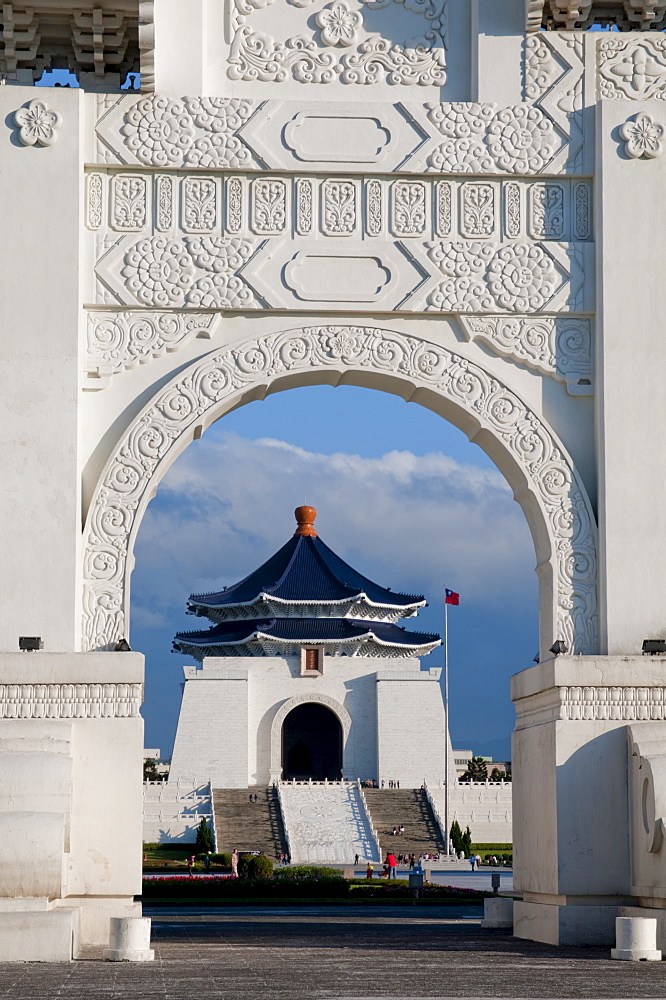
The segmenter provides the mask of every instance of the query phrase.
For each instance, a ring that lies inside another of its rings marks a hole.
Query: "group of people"
[[[399,780],[391,779],[387,782],[388,789],[400,789],[400,784]],[[382,778],[381,784],[381,788],[385,788],[385,783]]]
[[[405,830],[404,825],[399,825],[401,826],[394,826],[392,830],[392,835],[394,836],[404,834]]]
[[[279,863],[282,865],[286,865],[291,864],[291,857],[288,853],[282,852],[279,856]]]

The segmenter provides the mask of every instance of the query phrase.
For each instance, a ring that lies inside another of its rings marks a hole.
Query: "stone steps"
[[[446,849],[442,835],[424,791],[420,789],[364,789],[364,795],[373,826],[377,833],[383,854],[390,850],[396,855],[414,853],[417,857],[421,854],[442,852]],[[402,826],[406,829],[404,834],[392,835],[392,828]]]
[[[272,858],[278,858],[280,854],[287,851],[284,828],[279,803],[275,789],[271,786],[242,789],[213,789],[213,804],[215,819],[218,852],[231,852],[236,848],[240,851],[258,851]],[[249,802],[249,796],[257,793],[258,802]]]

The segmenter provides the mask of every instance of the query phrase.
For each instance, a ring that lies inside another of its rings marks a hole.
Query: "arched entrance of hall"
[[[340,780],[342,776],[342,759],[343,737],[341,724],[334,712],[324,705],[313,702],[307,702],[295,707],[286,717],[282,726],[282,780]]]

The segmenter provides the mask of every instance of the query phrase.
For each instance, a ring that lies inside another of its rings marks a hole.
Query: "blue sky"
[[[511,674],[530,665],[538,645],[537,598],[534,551],[527,525],[503,478],[481,450],[440,417],[415,404],[373,390],[324,386],[290,390],[245,406],[221,419],[172,466],[147,510],[138,536],[132,586],[131,647],[146,653],[145,745],[170,755],[178,713],[183,664],[195,662],[170,651],[174,632],[206,624],[183,613],[189,592],[213,590],[240,579],[267,558],[294,533],[293,508],[304,501],[318,508],[317,528],[323,540],[360,571],[391,588],[425,595],[430,604],[407,627],[443,632],[442,594],[446,586],[461,593],[461,606],[450,609],[450,667],[451,729],[454,746],[503,759],[509,755],[513,716],[508,683]],[[438,649],[422,661],[429,666],[443,666],[443,651]]]

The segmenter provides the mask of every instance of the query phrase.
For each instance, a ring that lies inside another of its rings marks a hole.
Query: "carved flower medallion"
[[[328,7],[318,13],[315,18],[315,22],[321,30],[321,38],[323,43],[328,46],[341,46],[348,47],[357,43],[357,32],[362,24],[362,17],[360,12],[351,10],[346,0],[335,0]]]
[[[629,120],[620,127],[619,132],[621,138],[625,144],[625,153],[632,158],[655,158],[661,155],[663,151],[662,140],[666,131],[663,125],[656,123],[650,114],[642,112],[635,115],[633,120]]]
[[[542,307],[553,295],[558,285],[558,275],[552,260],[540,247],[530,244],[515,244],[499,251],[488,268],[488,280],[491,293],[501,307],[521,312],[534,311]]]
[[[177,101],[170,101],[163,97],[152,98],[148,97],[134,104],[125,116],[125,123],[120,132],[126,137],[126,145],[142,162],[162,166],[180,162],[184,152],[193,145],[195,138],[193,120],[183,105]]]
[[[21,108],[14,113],[14,123],[19,129],[19,141],[26,146],[32,146],[36,145],[51,146],[57,141],[57,130],[62,126],[62,116],[57,112],[48,108],[47,104],[41,100],[32,100],[27,107]]]
[[[486,140],[490,153],[500,168],[515,173],[530,173],[540,170],[553,156],[557,143],[552,124],[538,109],[527,105],[518,105],[505,109],[496,114],[494,121],[489,126]]]
[[[145,305],[166,307],[183,306],[186,295],[194,282],[194,268],[192,259],[185,250],[181,241],[162,236],[139,241],[126,256],[122,274],[127,280],[127,285],[138,301]]]

